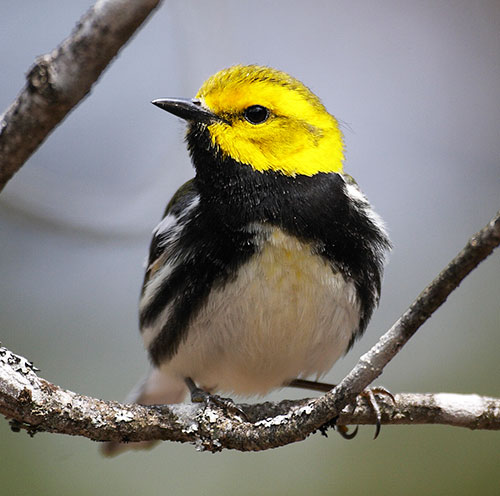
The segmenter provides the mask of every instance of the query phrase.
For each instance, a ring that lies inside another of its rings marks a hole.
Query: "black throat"
[[[320,173],[313,176],[298,175],[294,177],[273,171],[257,171],[247,164],[242,164],[231,158],[225,156],[212,145],[210,135],[206,126],[192,125],[188,132],[187,138],[188,146],[197,174],[194,180],[202,202],[208,208],[217,211],[223,221],[234,226],[243,226],[251,222],[267,222],[290,231],[295,235],[304,232],[304,222],[310,213],[315,216],[321,212],[317,210],[325,201],[341,215],[339,209],[345,202],[343,191],[344,183],[341,175]],[[307,219],[310,224],[312,219]]]

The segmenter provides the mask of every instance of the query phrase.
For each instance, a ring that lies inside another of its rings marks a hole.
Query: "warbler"
[[[152,365],[150,374],[129,399],[142,404],[182,403],[189,389],[193,395],[219,392],[240,395],[261,395],[286,385],[308,385],[307,377],[321,378],[363,333],[379,299],[384,262],[390,243],[384,225],[352,178],[343,173],[344,142],[338,123],[314,93],[295,78],[279,70],[255,65],[237,65],[216,73],[203,84],[194,99],[165,98],[152,101],[154,105],[187,121],[187,146],[196,172],[195,177],[179,188],[167,206],[164,216],[154,231],[140,301],[140,330]]]

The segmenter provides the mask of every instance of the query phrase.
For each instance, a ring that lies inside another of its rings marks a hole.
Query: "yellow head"
[[[343,146],[342,136],[335,118],[328,113],[319,99],[306,86],[286,73],[270,68],[253,65],[245,66],[238,65],[216,73],[203,84],[196,96],[204,108],[223,119],[208,125],[213,144],[224,154],[241,163],[248,164],[258,171],[277,171],[292,176],[299,174],[311,176],[319,172],[342,172]]]

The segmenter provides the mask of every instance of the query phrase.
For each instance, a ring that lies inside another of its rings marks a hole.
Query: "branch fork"
[[[486,226],[472,237],[464,248],[423,292],[372,349],[362,357],[350,373],[332,390],[319,398],[252,405],[237,405],[244,411],[248,421],[226,417],[216,406],[204,407],[195,404],[154,406],[128,405],[83,396],[61,388],[37,376],[36,369],[29,360],[0,347],[0,413],[9,418],[14,429],[27,428],[30,433],[41,431],[83,436],[96,441],[142,441],[165,440],[194,443],[199,449],[218,451],[224,448],[246,451],[268,449],[301,440],[335,420],[339,425],[376,423],[374,412],[359,395],[383,370],[385,366],[469,273],[500,244],[500,211]],[[27,75],[27,84],[13,103],[0,118],[0,190],[61,121],[89,92],[95,82],[120,49],[162,0],[99,0],[82,18],[69,38],[50,54],[39,57]],[[500,430],[500,399],[474,395],[402,393],[395,395],[395,403],[380,401],[382,423],[393,424],[437,423],[479,429]]]

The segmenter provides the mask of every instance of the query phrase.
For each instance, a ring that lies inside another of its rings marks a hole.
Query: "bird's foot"
[[[244,411],[236,405],[236,404],[231,398],[227,398],[211,394],[203,389],[199,388],[192,379],[186,377],[185,381],[190,391],[191,397],[191,401],[194,403],[204,403],[206,408],[212,404],[223,410],[229,417],[237,417],[247,422],[247,417]]]
[[[376,395],[381,396],[387,396],[395,406],[395,397],[390,391],[385,388],[381,386],[378,386],[373,388],[367,388],[363,391],[359,395],[367,400],[375,414],[376,418],[376,427],[375,434],[373,439],[377,438],[380,432],[381,428],[381,419],[382,421],[381,411],[376,398]]]
[[[381,429],[381,411],[376,399],[376,395],[381,396],[385,396],[389,398],[394,405],[395,403],[395,399],[393,394],[385,388],[380,386],[372,388],[367,388],[358,395],[367,400],[375,414],[376,418],[376,428],[374,438],[375,440],[378,436]],[[336,385],[302,379],[295,379],[286,384],[287,386],[318,391],[323,392],[327,392],[333,389]],[[349,433],[347,426],[335,425],[336,430],[344,439],[353,439],[356,435],[358,431],[358,427],[351,433]]]

